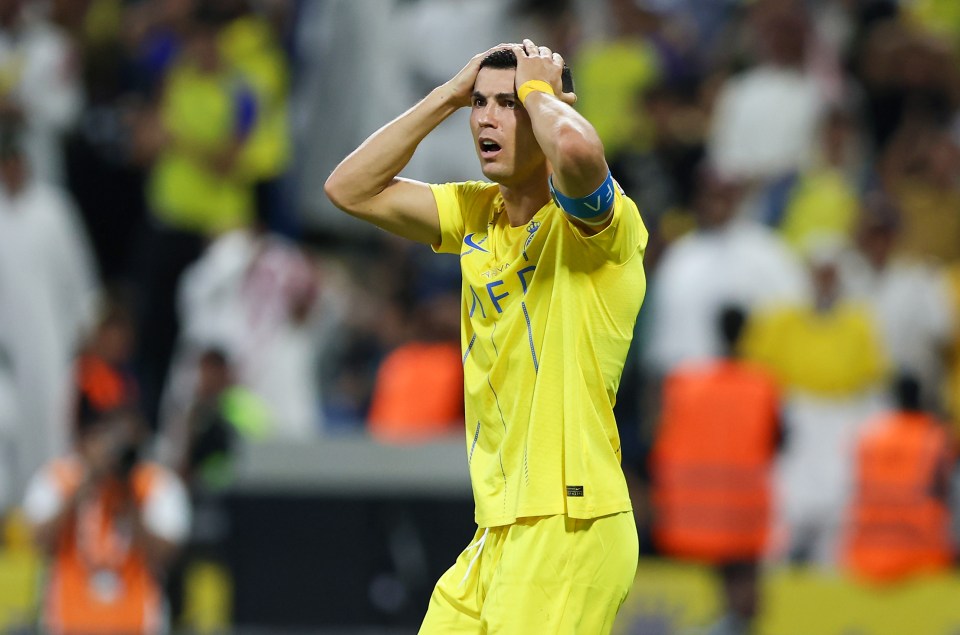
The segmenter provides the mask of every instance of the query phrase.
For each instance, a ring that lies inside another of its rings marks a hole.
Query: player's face
[[[479,72],[475,83],[470,120],[475,145],[484,175],[492,181],[509,186],[535,174],[545,161],[545,157],[534,136],[529,116],[517,98],[515,91],[515,69],[482,68]]]

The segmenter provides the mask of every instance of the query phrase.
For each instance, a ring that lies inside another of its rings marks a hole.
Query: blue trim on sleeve
[[[604,214],[610,209],[614,202],[615,192],[612,174],[608,171],[606,179],[593,193],[583,198],[575,199],[565,196],[554,187],[551,174],[549,178],[549,187],[554,200],[559,207],[572,216],[582,219],[591,219]]]

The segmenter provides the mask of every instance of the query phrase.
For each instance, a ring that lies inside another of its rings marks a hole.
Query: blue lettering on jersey
[[[485,285],[490,298],[493,303],[494,307],[498,313],[502,313],[503,311],[499,301],[509,296],[509,292],[506,292],[500,295],[495,295],[493,288],[504,284],[504,280],[496,280]]]
[[[470,286],[470,290],[472,297],[472,302],[471,307],[469,311],[469,317],[473,317],[475,310],[479,307],[482,315],[485,319],[486,314],[478,295],[472,286]]]
[[[528,287],[528,282],[525,274],[531,273],[535,271],[536,267],[535,265],[532,265],[517,271],[517,276],[519,277],[522,287],[523,293],[526,294]]]
[[[517,293],[517,281],[519,281],[520,289],[525,295],[531,283],[531,279],[537,266],[531,265],[516,272],[516,279],[509,275],[506,279],[495,280],[484,285],[488,296],[496,313],[503,313],[505,306],[503,302],[508,297]],[[483,317],[487,318],[481,297],[471,284],[469,288],[471,297],[469,316],[473,317],[478,307]],[[510,283],[506,289],[497,289],[501,286]]]

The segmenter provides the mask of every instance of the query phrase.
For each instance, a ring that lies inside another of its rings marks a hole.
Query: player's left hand
[[[516,84],[517,89],[528,80],[543,80],[552,86],[557,97],[568,104],[573,104],[577,98],[575,93],[563,93],[562,88],[562,74],[564,63],[562,56],[558,53],[552,52],[548,47],[538,46],[529,39],[524,39],[522,44],[512,44],[511,48],[517,57]]]

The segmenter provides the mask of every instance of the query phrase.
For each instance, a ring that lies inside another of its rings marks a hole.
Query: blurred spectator
[[[205,4],[200,4],[184,47],[166,77],[157,120],[143,124],[153,128],[156,158],[151,168],[146,197],[152,218],[145,240],[139,279],[141,347],[137,358],[148,417],[155,418],[178,329],[174,300],[182,272],[200,256],[208,239],[224,231],[248,225],[254,218],[254,192],[251,180],[239,162],[257,117],[255,96],[236,69],[231,68],[221,54],[219,42],[222,26],[219,16]]]
[[[394,55],[389,55],[393,77],[383,77],[395,89],[386,95],[392,103],[413,104],[454,75],[462,68],[462,60],[499,42],[518,42],[529,34],[521,33],[507,20],[512,0],[488,0],[484,2],[469,0],[419,0],[409,3],[395,3],[391,36],[396,41]],[[428,176],[438,182],[458,181],[482,176],[472,155],[462,150],[472,145],[466,113],[460,112],[448,118],[429,135],[403,172],[411,178],[424,179]],[[382,120],[395,116],[395,110],[391,108]]]
[[[213,242],[204,255],[185,272],[178,293],[182,332],[164,403],[164,418],[173,415],[178,405],[187,402],[194,382],[198,351],[211,346],[221,347],[235,367],[236,381],[264,401],[272,424],[271,434],[278,437],[303,440],[315,437],[323,426],[321,392],[318,365],[322,351],[340,320],[343,302],[331,276],[323,286],[317,265],[296,245],[279,236],[254,229],[228,232]]]
[[[627,148],[616,157],[609,157],[610,168],[621,187],[636,201],[652,237],[645,254],[645,266],[653,270],[666,243],[676,239],[693,225],[691,210],[698,167],[703,162],[707,115],[700,105],[696,87],[660,82],[647,89],[642,96],[643,110],[650,123],[652,137],[649,149]]]
[[[948,45],[953,47],[954,52],[960,52],[960,5],[950,0],[914,0],[902,3],[903,9],[909,19],[941,39]]]
[[[223,351],[213,348],[203,350],[199,358],[195,386],[182,417],[171,420],[169,428],[164,431],[169,462],[194,492],[216,492],[231,483],[234,463],[243,441],[261,439],[269,433],[270,425],[269,414],[261,400],[236,384],[232,367]]]
[[[214,347],[202,351],[199,357],[195,382],[190,395],[186,397],[184,411],[169,422],[162,432],[161,453],[188,486],[194,513],[194,523],[182,557],[173,564],[167,586],[174,623],[182,617],[186,568],[190,562],[199,560],[214,561],[227,566],[224,550],[229,536],[229,516],[224,506],[224,492],[232,484],[236,465],[246,444],[262,439],[270,433],[270,416],[263,401],[236,383],[233,369],[224,352]]]
[[[111,633],[150,634],[162,632],[165,621],[161,582],[164,570],[190,527],[190,511],[186,493],[178,478],[164,467],[138,459],[138,449],[145,427],[135,412],[123,408],[104,411],[85,406],[78,422],[75,448],[68,454],[47,464],[32,478],[23,506],[37,542],[51,558],[51,574],[44,593],[43,628],[55,633]]]
[[[887,353],[896,370],[914,375],[923,387],[922,401],[926,409],[942,413],[946,357],[954,334],[957,315],[944,271],[926,262],[895,254],[901,227],[899,211],[889,199],[880,193],[873,193],[865,197],[858,222],[856,249],[846,251],[841,262],[841,277],[846,293],[852,298],[865,303],[872,308]]]
[[[16,455],[20,423],[15,376],[9,359],[5,351],[0,348],[0,518],[5,518],[7,510],[18,503],[19,487],[16,471]]]
[[[586,42],[580,47],[571,65],[575,73],[578,98],[577,108],[594,126],[603,143],[607,156],[614,161],[625,151],[649,148],[651,136],[648,121],[639,105],[643,92],[657,81],[661,71],[661,60],[655,40],[660,19],[657,13],[633,0],[607,0],[612,34]]]
[[[105,410],[116,405],[135,406],[138,398],[138,390],[132,374],[131,359],[135,339],[133,317],[119,301],[109,301],[101,313],[97,324],[77,360],[76,371],[79,390],[97,409]]]
[[[93,321],[97,283],[86,238],[68,194],[58,187],[36,179],[21,147],[17,127],[4,120],[0,125],[0,350],[5,351],[13,375],[19,416],[16,435],[15,493],[19,497],[26,479],[44,463],[63,451],[66,446],[68,393],[74,356],[81,340]]]
[[[955,548],[951,541],[949,501],[950,476],[954,463],[954,443],[945,426],[921,407],[921,387],[913,377],[901,375],[896,384],[896,408],[865,425],[857,447],[853,501],[850,508],[844,558],[845,564],[855,576],[871,581],[888,583],[901,581],[913,575],[948,571],[953,561]]]
[[[956,51],[928,33],[896,17],[896,10],[885,15],[881,6],[892,3],[873,2],[861,4],[861,13],[864,20],[859,46],[854,53],[854,70],[860,82],[863,94],[864,119],[870,130],[874,148],[878,154],[885,152],[894,135],[906,125],[919,121],[932,122],[940,126],[948,125],[958,106],[958,80]]]
[[[878,165],[884,189],[892,195],[901,213],[901,226],[896,251],[914,259],[931,261],[936,264],[945,265],[960,261],[960,164],[960,148],[947,127],[928,119],[907,120],[890,141]]]
[[[162,90],[164,79],[187,44],[194,26],[194,19],[200,0],[167,0],[145,1],[141,0],[127,4],[121,22],[122,36],[131,59],[133,88],[136,92],[147,97],[152,97]]]
[[[725,71],[727,66],[735,61],[744,38],[738,34],[745,3],[741,0],[634,0],[638,4],[658,15],[660,26],[654,36],[658,41],[665,69],[664,78],[672,82],[702,81],[706,84],[711,81],[703,79]]]
[[[837,237],[818,237],[807,246],[806,253],[815,300],[756,313],[744,338],[744,356],[768,367],[777,378],[785,395],[784,422],[787,442],[778,471],[779,532],[774,545],[775,554],[832,568],[836,563],[841,518],[849,490],[851,449],[858,429],[863,420],[880,407],[878,389],[888,370],[882,341],[869,308],[844,296],[838,275],[839,262],[845,243]]]
[[[0,0],[0,116],[19,120],[23,124],[25,149],[38,180],[62,183],[64,178],[62,136],[75,122],[82,104],[79,68],[76,52],[67,35],[47,20],[39,3],[25,0]]]
[[[709,149],[710,162],[723,176],[762,182],[809,166],[813,157],[814,141],[825,104],[823,91],[816,78],[804,68],[811,35],[810,17],[799,0],[760,0],[750,8],[749,18],[758,51],[758,65],[727,80],[720,90],[715,103]]]
[[[130,32],[124,29],[124,9],[131,13],[145,3],[123,3],[112,0],[58,0],[57,8],[68,13],[60,18],[71,27],[80,46],[83,64],[80,70],[85,94],[85,104],[72,134],[68,136],[66,145],[67,183],[83,215],[105,284],[130,283],[131,267],[137,247],[136,235],[146,216],[143,189],[145,171],[138,154],[136,122],[146,108],[146,94],[137,94],[137,83],[142,77],[133,60],[133,53],[124,43]]]
[[[819,136],[820,145],[810,166],[801,172],[793,172],[780,178],[768,189],[766,209],[761,212],[761,217],[772,226],[778,227],[782,236],[796,250],[801,250],[808,240],[818,234],[833,234],[850,237],[853,233],[858,215],[858,195],[856,190],[858,147],[857,131],[850,113],[838,107],[830,110],[824,118]]]
[[[662,412],[652,456],[654,519],[653,535],[662,554],[718,567],[724,589],[726,614],[710,633],[750,633],[758,604],[758,564],[766,550],[771,520],[771,482],[774,455],[779,441],[780,395],[776,381],[764,368],[738,360],[736,350],[746,319],[742,309],[726,307],[716,320],[725,348],[723,358],[678,366],[665,380]]]
[[[716,315],[725,304],[739,304],[751,311],[781,303],[802,303],[807,296],[807,285],[800,262],[769,229],[749,219],[736,218],[737,207],[744,187],[704,168],[700,173],[694,203],[698,228],[669,246],[652,278],[648,305],[652,315],[646,353],[649,367],[661,377],[683,362],[715,358],[723,351],[715,326]]]
[[[584,36],[584,31],[588,28],[584,23],[583,17],[578,10],[578,3],[582,4],[582,0],[511,0],[507,21],[512,25],[516,25],[516,31],[536,42],[547,41],[554,43],[554,48],[564,56],[572,56]]]
[[[225,62],[239,71],[252,90],[256,101],[256,119],[238,160],[238,166],[255,184],[257,215],[270,229],[289,235],[297,232],[299,223],[287,208],[287,202],[282,189],[282,180],[291,159],[290,125],[288,107],[290,76],[289,64],[272,25],[266,17],[252,10],[248,0],[209,0],[226,20],[219,37],[220,50]]]
[[[323,2],[300,2],[296,30],[298,80],[294,84],[294,137],[297,160],[293,165],[298,193],[297,207],[314,228],[341,238],[367,238],[381,234],[379,230],[341,213],[329,201],[323,192],[323,180],[315,176],[330,173],[341,158],[354,149],[367,132],[395,114],[397,103],[412,104],[399,95],[411,89],[397,80],[404,75],[391,64],[395,56],[404,59],[400,47],[411,41],[427,42],[445,33],[430,33],[419,39],[413,38],[401,27],[402,21],[394,11],[385,11],[385,0],[328,0]],[[481,12],[487,3],[471,2],[469,8]],[[460,129],[464,134],[462,143],[470,143],[464,127]],[[357,55],[343,55],[348,51],[358,51]]]
[[[949,419],[953,424],[956,435],[960,437],[960,262],[944,270],[945,277],[949,291],[949,295],[952,311],[955,317],[952,328],[952,341],[947,351],[946,365],[947,363],[945,388],[943,394],[945,405],[945,412],[949,415]],[[960,505],[957,510],[960,515]]]
[[[378,440],[389,442],[416,442],[463,433],[463,372],[459,333],[460,307],[459,294],[447,293],[420,302],[414,310],[412,338],[388,354],[381,364],[377,376],[367,420],[370,433]]]

